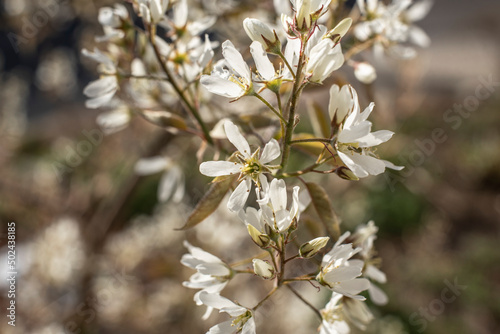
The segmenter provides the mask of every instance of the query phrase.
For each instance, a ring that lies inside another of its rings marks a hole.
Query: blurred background
[[[207,181],[194,166],[196,148],[158,132],[152,125],[136,118],[126,130],[105,137],[95,122],[98,111],[85,108],[84,86],[97,78],[95,64],[82,57],[81,48],[94,49],[94,37],[102,34],[97,15],[99,8],[115,2],[96,0],[3,0],[0,4],[0,219],[1,223],[0,246],[2,273],[7,271],[7,222],[15,222],[17,263],[16,328],[10,327],[3,313],[8,304],[6,280],[0,280],[1,333],[170,333],[181,334],[202,333],[221,319],[214,315],[206,322],[200,320],[204,310],[192,302],[193,291],[179,285],[194,272],[178,264],[184,251],[183,239],[203,247],[231,263],[257,252],[241,223],[221,210],[194,229],[184,233],[173,230],[183,225],[192,208],[206,188]],[[417,24],[430,35],[433,44],[414,60],[377,63],[378,79],[362,96],[364,106],[373,99],[376,103],[373,121],[377,129],[390,129],[397,133],[384,149],[384,156],[406,169],[351,183],[334,177],[318,179],[326,185],[345,228],[349,229],[373,219],[380,228],[376,244],[389,280],[383,288],[390,300],[387,306],[372,309],[378,318],[368,329],[368,333],[500,333],[500,253],[498,246],[500,231],[500,78],[500,3],[494,0],[468,1],[437,0],[429,16]],[[193,152],[182,167],[186,176],[186,196],[181,204],[158,204],[155,192],[161,175],[135,176],[133,166],[140,157],[157,155],[160,149],[172,156]],[[318,324],[312,313],[293,297],[281,292],[260,314],[261,333],[310,333]],[[214,34],[222,40],[238,32],[224,32],[223,26],[230,20],[243,20],[250,5],[245,1],[206,1],[204,8],[226,12],[225,21],[216,23]],[[265,287],[256,284],[255,292],[238,291],[238,284],[255,284],[259,279],[248,277],[228,285],[227,296],[237,291],[241,302],[266,295]],[[259,0],[258,10],[271,10],[272,2]],[[326,297],[318,293],[311,301],[320,308]],[[443,290],[449,288],[455,298],[443,300]],[[219,241],[218,234],[234,235],[231,240]],[[314,295],[313,286],[296,286]],[[326,97],[328,86],[317,90]],[[278,311],[281,305],[286,306],[286,315]],[[239,247],[237,254],[230,250]]]

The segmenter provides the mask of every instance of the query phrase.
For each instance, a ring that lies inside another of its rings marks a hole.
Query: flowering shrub
[[[209,333],[256,333],[256,311],[280,289],[286,288],[296,295],[319,316],[320,333],[349,333],[351,325],[363,330],[374,317],[365,303],[364,290],[376,305],[384,305],[388,298],[375,283],[386,283],[386,276],[380,269],[374,246],[378,229],[373,222],[358,227],[354,233],[341,231],[340,220],[333,210],[327,191],[319,184],[306,180],[311,173],[334,174],[344,179],[355,180],[382,173],[388,168],[399,170],[403,168],[379,157],[373,148],[391,139],[393,132],[386,130],[372,131],[372,123],[368,119],[375,107],[372,102],[362,111],[355,87],[344,82],[338,72],[342,67],[351,67],[359,83],[370,84],[376,80],[375,68],[367,62],[356,60],[362,52],[372,48],[378,56],[412,57],[416,53],[410,45],[428,46],[428,36],[412,23],[422,18],[430,8],[428,0],[412,4],[410,0],[395,0],[388,6],[377,0],[360,0],[351,12],[343,1],[309,0],[275,0],[277,23],[265,22],[265,18],[245,18],[241,25],[252,42],[249,49],[254,66],[249,65],[246,46],[227,40],[220,44],[210,32],[219,18],[192,10],[187,0],[135,0],[128,3],[102,8],[98,16],[105,35],[96,39],[106,47],[92,51],[83,50],[83,54],[99,63],[100,78],[86,86],[87,107],[107,109],[96,121],[109,133],[122,130],[136,115],[166,130],[174,136],[188,136],[199,143],[198,160],[200,173],[214,178],[208,191],[196,206],[182,229],[193,228],[212,214],[228,194],[227,207],[237,224],[242,221],[254,243],[262,252],[235,265],[188,243],[184,243],[189,252],[182,257],[181,263],[196,271],[183,286],[198,290],[194,296],[196,304],[208,307],[203,319],[208,318],[214,308],[227,313],[232,319],[210,328]],[[169,157],[156,156],[138,161],[135,170],[140,175],[163,172],[158,195],[160,201],[182,201],[185,177],[178,161]],[[223,296],[226,285],[238,275],[250,274],[273,282],[273,289],[255,305],[241,305]],[[327,111],[317,108],[314,113],[303,113],[301,101],[307,90],[330,82],[330,98]],[[304,281],[332,290],[331,300],[320,311],[290,285]],[[301,243],[306,234],[300,220],[309,207],[315,210],[323,234]],[[252,99],[263,108],[248,116],[238,110],[227,111],[227,104],[240,99]],[[307,154],[310,161],[307,167],[294,171],[290,156],[296,147]],[[299,123],[316,123],[315,132],[298,132]],[[305,261],[316,269],[302,273]],[[220,45],[223,57],[215,56]]]

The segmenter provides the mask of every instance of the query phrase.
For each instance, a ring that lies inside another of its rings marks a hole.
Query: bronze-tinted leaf
[[[324,188],[319,185],[315,183],[306,183],[307,188],[309,193],[311,197],[312,203],[321,221],[325,227],[328,233],[332,236],[333,240],[337,240],[340,235],[340,223],[338,218],[332,207],[331,202]]]
[[[211,214],[217,209],[224,197],[229,190],[236,176],[229,176],[231,177],[216,178],[205,195],[203,197],[198,203],[193,211],[187,220],[186,224],[177,230],[185,230],[193,227],[197,225],[207,218]]]
[[[325,148],[324,144],[320,142],[305,142],[301,143],[295,143],[292,148],[296,148],[306,153],[311,155],[316,158],[320,156],[323,152]],[[307,133],[301,133],[294,135],[292,139],[295,140],[309,139],[316,138],[314,135]]]

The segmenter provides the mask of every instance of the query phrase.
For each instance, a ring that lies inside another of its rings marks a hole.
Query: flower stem
[[[255,311],[269,298],[279,289],[279,286],[275,286],[258,304],[254,307],[253,306],[252,311]]]
[[[274,108],[271,104],[260,95],[258,93],[254,93],[254,97],[255,96],[265,104],[273,113],[277,115],[284,124],[288,124],[287,123],[285,119],[281,114],[281,113]]]
[[[323,138],[310,138],[306,139],[302,139],[292,140],[290,143],[291,145],[300,143],[315,142],[331,143],[331,139]]]
[[[295,114],[297,107],[301,91],[302,71],[304,65],[305,55],[304,51],[307,41],[305,38],[302,38],[301,50],[298,62],[297,73],[290,98],[288,118],[288,122],[286,124],[285,135],[283,143],[283,151],[281,163],[280,165],[281,167],[280,173],[282,173],[287,164],[290,152],[290,148],[291,140],[295,124]]]
[[[156,32],[156,26],[152,25],[151,24],[149,34],[150,32],[150,41],[156,56],[156,57],[167,77],[172,86],[183,102],[192,115],[198,123],[204,135],[205,139],[210,145],[214,145],[214,142],[210,134],[206,125],[200,116],[198,112],[188,100],[185,95],[183,91],[179,86],[166,64],[162,59],[162,56],[159,50],[155,40]]]
[[[287,288],[293,293],[305,304],[312,309],[319,318],[322,319],[322,316],[319,310],[302,297],[296,290],[289,285],[287,285]]]

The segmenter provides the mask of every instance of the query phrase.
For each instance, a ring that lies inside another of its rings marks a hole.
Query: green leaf
[[[338,218],[332,207],[331,202],[324,188],[317,184],[308,182],[306,185],[312,201],[312,203],[321,221],[329,234],[332,236],[333,240],[337,240],[340,235],[340,223]]]
[[[226,194],[229,190],[233,182],[236,178],[236,176],[231,176],[222,178],[220,177],[216,178],[205,195],[203,197],[198,203],[193,211],[187,220],[184,226],[176,230],[186,230],[191,228],[199,224],[214,212],[218,207]]]

